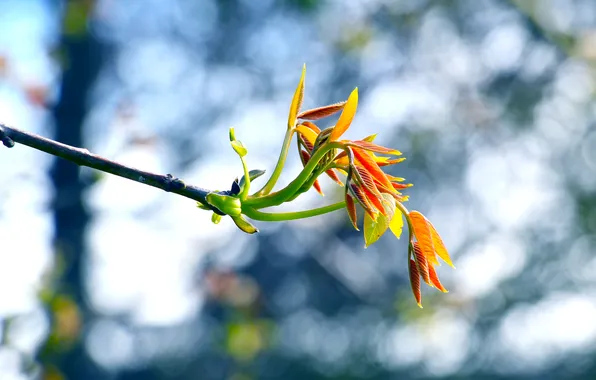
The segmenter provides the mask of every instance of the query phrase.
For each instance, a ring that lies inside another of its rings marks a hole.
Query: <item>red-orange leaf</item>
[[[420,247],[418,242],[413,242],[413,248],[415,260],[418,267],[419,272],[424,282],[429,285],[433,286],[430,280],[429,273],[429,266],[425,256]]]
[[[310,159],[310,154],[304,150],[302,150],[300,151],[301,155],[301,160],[303,164],[303,166],[307,166],[306,165]]]
[[[435,254],[435,250],[432,239],[430,228],[425,217],[417,211],[410,211],[408,215],[410,219],[415,237],[419,243],[422,250],[428,261],[433,265],[437,265],[438,261]]]
[[[324,196],[324,193],[323,193],[319,182],[318,179],[316,179],[313,184],[313,186],[318,193],[322,196]]]
[[[330,169],[325,172],[330,178],[341,186],[345,185],[343,183],[338,176],[334,169]]]
[[[368,153],[357,148],[347,148],[351,150],[354,156],[360,165],[366,169],[370,174],[382,184],[385,188],[393,190],[392,184],[374,160]]]
[[[318,120],[332,115],[342,110],[346,102],[344,101],[333,104],[312,109],[304,111],[298,114],[297,118],[301,119],[314,120]]]
[[[429,264],[429,276],[432,283],[437,289],[445,293],[449,292],[448,291],[447,289],[443,287],[443,286],[439,280],[438,276],[433,266]]]
[[[421,288],[420,275],[416,264],[413,260],[409,260],[409,275],[412,291],[417,303],[420,308],[422,308],[421,299]]]
[[[376,222],[378,214],[368,200],[364,192],[361,187],[360,187],[355,184],[351,183],[348,188],[350,192],[363,208],[370,216]]]
[[[348,214],[349,217],[352,224],[357,231],[359,231],[359,229],[357,225],[357,214],[355,204],[353,198],[346,191],[345,197],[346,207]]]
[[[349,146],[354,146],[362,149],[367,151],[384,154],[397,155],[403,154],[397,150],[388,148],[363,140],[357,140],[355,141],[350,141],[345,144]]]
[[[376,157],[376,162],[379,167],[387,166],[399,163],[403,161],[405,161],[406,158],[404,157],[396,159],[390,160],[385,157]]]
[[[405,189],[413,186],[413,184],[404,184],[392,182],[392,185],[394,189],[399,190]]]

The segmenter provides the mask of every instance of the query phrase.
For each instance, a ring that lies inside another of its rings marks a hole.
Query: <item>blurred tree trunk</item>
[[[98,368],[88,356],[83,345],[84,331],[90,312],[85,300],[83,266],[86,252],[85,235],[90,216],[86,209],[82,197],[87,187],[80,177],[80,168],[74,164],[64,160],[56,159],[51,170],[51,179],[54,190],[54,223],[55,229],[54,242],[55,250],[59,258],[63,260],[64,270],[56,289],[57,293],[51,306],[52,310],[53,325],[48,342],[57,348],[50,356],[50,363],[56,372],[69,380],[80,379],[91,380],[100,378],[101,374]],[[100,69],[102,48],[101,44],[89,30],[89,16],[92,10],[92,1],[67,1],[65,5],[64,26],[61,38],[60,52],[63,59],[63,70],[60,97],[52,112],[55,124],[55,140],[78,147],[84,146],[83,135],[83,125],[87,111],[88,95]]]

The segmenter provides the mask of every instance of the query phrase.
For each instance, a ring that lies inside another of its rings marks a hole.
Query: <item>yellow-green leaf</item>
[[[396,209],[390,223],[389,227],[393,234],[398,238],[399,240],[403,230],[403,217],[402,212],[398,209]]]
[[[306,66],[304,63],[301,76],[298,85],[294,94],[290,108],[288,120],[288,128],[293,128],[296,122],[298,112],[299,112],[302,105],[304,92],[305,80]]]
[[[237,154],[241,157],[242,157],[246,156],[247,152],[247,150],[240,141],[236,140],[232,141],[231,142],[232,147]]]
[[[245,219],[242,215],[237,215],[239,216],[233,216],[232,219],[238,228],[244,232],[249,234],[253,234],[259,232],[257,228]]]
[[[372,219],[368,213],[365,212],[363,226],[364,224],[364,231],[365,247],[369,246],[376,242],[385,232],[389,226],[389,221],[387,217],[381,214],[378,215],[376,221]]]

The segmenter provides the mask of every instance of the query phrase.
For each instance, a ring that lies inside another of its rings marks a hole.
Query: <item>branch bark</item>
[[[0,139],[6,147],[11,148],[17,143],[28,146],[66,160],[80,166],[84,166],[115,175],[146,185],[177,194],[200,202],[207,205],[206,196],[210,191],[200,187],[186,184],[181,180],[172,176],[171,174],[163,175],[140,170],[112,161],[90,152],[86,149],[71,146],[34,134],[10,127],[0,123]]]

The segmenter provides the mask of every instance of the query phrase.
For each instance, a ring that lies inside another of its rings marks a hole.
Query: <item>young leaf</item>
[[[352,224],[357,231],[359,231],[357,224],[357,216],[355,204],[353,199],[346,191],[345,197],[346,207],[348,214],[349,217]]]
[[[232,141],[231,142],[232,147],[237,154],[241,157],[242,157],[246,156],[247,152],[247,150],[240,141],[236,140]]]
[[[371,245],[374,243],[382,236],[389,226],[389,222],[386,216],[382,215],[378,215],[376,221],[372,219],[368,213],[365,213],[364,220],[364,230],[365,248]]]
[[[253,234],[259,232],[257,228],[246,220],[242,215],[232,217],[232,219],[238,228],[242,230],[244,232],[249,234]]]
[[[435,250],[436,254],[444,261],[449,265],[454,268],[455,268],[452,262],[449,254],[440,236],[431,222],[427,220],[431,234],[433,243]]]
[[[414,232],[416,239],[419,243],[421,248],[427,259],[432,265],[437,265],[438,261],[436,257],[435,250],[432,239],[430,229],[425,217],[417,211],[410,211],[408,216],[409,216]]]
[[[350,95],[336,124],[329,138],[330,141],[336,141],[349,127],[355,115],[358,103],[358,88],[355,88]]]
[[[298,114],[297,117],[299,119],[314,120],[318,120],[332,115],[342,110],[346,102],[341,102],[304,111]]]
[[[398,209],[396,209],[390,223],[389,227],[392,232],[396,237],[399,240],[403,230],[403,217],[402,212]]]
[[[432,287],[433,285],[430,279],[428,262],[419,245],[418,242],[414,242],[412,246],[413,251],[415,260],[418,267],[419,272],[424,282]]]
[[[422,308],[421,299],[421,288],[420,275],[418,269],[414,260],[409,259],[409,274],[411,286],[414,296],[419,307]]]
[[[255,179],[261,176],[266,172],[265,170],[255,169],[249,171],[249,177],[251,182]],[[246,181],[244,176],[243,175],[239,182],[240,189],[241,188],[243,188]]]
[[[297,115],[301,107],[303,100],[305,80],[306,66],[304,64],[300,80],[293,97],[289,113],[288,124],[288,128],[293,128],[296,122]]]
[[[429,265],[428,267],[430,280],[435,287],[439,290],[445,293],[449,292],[448,291],[441,283],[439,280],[438,276],[433,266]]]

